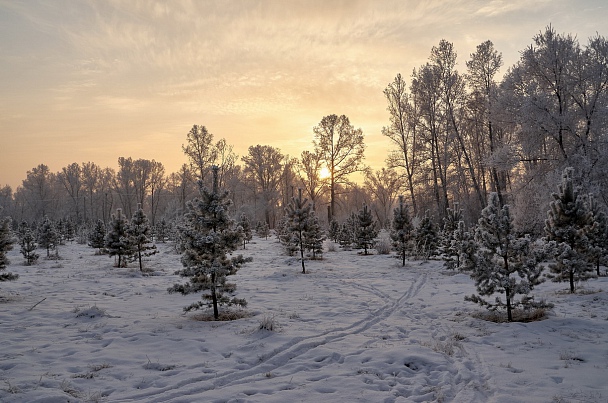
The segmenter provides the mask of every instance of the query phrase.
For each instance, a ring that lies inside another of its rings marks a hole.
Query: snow
[[[533,295],[556,304],[548,319],[529,323],[493,323],[471,316],[480,308],[462,299],[475,291],[470,277],[444,270],[440,261],[408,261],[405,268],[393,255],[360,255],[355,251],[325,252],[323,260],[307,261],[307,274],[300,274],[299,260],[284,255],[278,240],[256,238],[240,253],[255,258],[234,276],[238,297],[247,299],[249,317],[225,322],[199,321],[200,311],[184,315],[181,308],[198,299],[198,295],[167,294],[167,288],[182,280],[173,272],[182,267],[170,244],[158,244],[160,253],[145,260],[150,275],[140,273],[135,262],[128,268],[113,268],[114,258],[94,254],[96,249],[76,244],[60,247],[61,261],[41,259],[36,266],[24,266],[16,249],[8,253],[12,263],[6,271],[20,274],[19,280],[0,284],[0,401],[5,402],[420,402],[432,401],[475,402],[606,402],[608,398],[608,311],[607,276],[584,284],[584,293],[569,295],[566,284],[544,283],[537,287]],[[276,325],[273,331],[259,329],[264,321]]]

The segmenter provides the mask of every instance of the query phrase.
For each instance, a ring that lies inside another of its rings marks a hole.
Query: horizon
[[[0,131],[5,155],[0,161],[0,186],[10,185],[14,192],[32,168],[45,163],[53,173],[72,163],[91,162],[116,169],[119,156],[160,161],[169,175],[188,161],[181,148],[192,125],[205,125],[216,141],[224,137],[241,159],[249,146],[260,144],[279,148],[283,154],[299,158],[301,150],[312,150],[313,128],[327,114],[347,115],[353,127],[363,129],[366,144],[365,163],[375,170],[382,168],[390,143],[381,133],[389,118],[382,90],[400,73],[409,84],[412,70],[427,62],[431,49],[443,39],[453,43],[458,55],[458,71],[466,72],[465,62],[480,43],[490,39],[504,60],[500,76],[518,61],[519,53],[532,43],[532,38],[550,24],[560,33],[573,34],[583,46],[591,35],[601,34],[608,10],[599,0],[523,2],[458,0],[450,2],[384,1],[240,2],[164,2],[140,1],[126,3],[41,1],[22,3],[0,0],[0,87]]]

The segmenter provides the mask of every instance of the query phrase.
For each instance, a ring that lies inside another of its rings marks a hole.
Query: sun
[[[331,176],[331,172],[330,171],[327,167],[322,167],[319,172],[319,178],[323,180],[323,179],[327,179]]]

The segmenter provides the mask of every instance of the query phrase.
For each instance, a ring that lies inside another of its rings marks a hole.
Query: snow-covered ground
[[[77,244],[61,247],[59,261],[41,259],[36,266],[25,267],[17,250],[11,251],[9,271],[21,275],[17,282],[0,283],[0,402],[406,402],[439,401],[470,402],[608,402],[608,277],[584,283],[585,293],[569,295],[565,284],[543,283],[533,294],[556,304],[547,320],[529,323],[493,323],[471,317],[478,307],[462,299],[475,291],[469,276],[446,272],[439,261],[410,261],[402,268],[398,260],[386,255],[361,256],[355,251],[326,252],[323,261],[307,261],[308,274],[302,275],[298,260],[285,256],[276,240],[255,238],[242,253],[255,258],[233,277],[239,297],[247,298],[250,317],[226,322],[194,320],[201,312],[182,315],[182,307],[199,298],[166,293],[167,288],[182,279],[172,273],[182,266],[168,244],[159,244],[161,252],[145,262],[154,275],[142,276],[136,268],[114,269],[112,257],[94,255],[94,249]],[[278,326],[274,331],[259,329],[264,320]]]

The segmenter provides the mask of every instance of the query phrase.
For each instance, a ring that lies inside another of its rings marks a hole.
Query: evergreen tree
[[[143,271],[142,257],[145,257],[153,255],[158,252],[156,246],[151,243],[151,227],[149,221],[140,204],[138,204],[138,208],[132,217],[129,225],[126,230],[126,232],[129,242],[132,246],[134,251],[133,255],[139,264],[140,271]]]
[[[399,196],[399,206],[394,209],[393,214],[392,230],[390,236],[394,247],[402,261],[402,266],[405,266],[405,260],[407,255],[411,248],[411,242],[413,229],[407,205],[405,205],[403,196]]]
[[[305,236],[310,227],[310,218],[312,210],[312,206],[306,198],[302,198],[302,189],[299,189],[298,196],[294,196],[285,210],[285,215],[287,218],[287,232],[290,234],[292,239],[297,243],[297,247],[300,252],[302,271],[305,275],[304,253],[305,247]]]
[[[357,220],[356,241],[359,248],[364,248],[364,255],[368,255],[368,248],[373,247],[374,239],[378,236],[378,231],[376,223],[373,218],[373,216],[367,205],[364,204],[362,209],[358,211]]]
[[[38,246],[36,242],[35,243],[35,238],[29,227],[25,227],[24,226],[20,241],[20,252],[23,256],[25,260],[26,265],[30,265],[35,264],[39,257],[39,255],[35,252]]]
[[[106,241],[106,228],[104,222],[100,219],[99,219],[89,234],[88,239],[89,240],[88,244],[90,247],[98,249],[97,254],[102,254],[102,249],[104,248]]]
[[[268,224],[265,222],[258,221],[257,225],[256,226],[256,234],[260,237],[262,237],[266,239],[268,238],[270,232]]]
[[[6,255],[8,251],[12,250],[13,239],[10,225],[11,221],[10,218],[4,218],[0,223],[0,272],[4,271],[10,262]],[[0,273],[0,282],[7,281],[15,280],[19,277],[17,274],[9,273]]]
[[[340,245],[344,248],[348,248],[353,242],[352,224],[351,226],[349,223],[347,218],[347,221],[341,224],[339,233],[338,234],[338,241]]]
[[[58,248],[60,236],[56,229],[56,228],[52,221],[46,216],[45,216],[43,220],[38,229],[38,242],[39,246],[46,249],[47,253],[47,258],[51,257],[50,256],[50,250],[55,249],[56,255],[58,257]]]
[[[542,268],[539,264],[542,256],[536,253],[529,237],[516,238],[513,224],[508,205],[501,207],[498,194],[494,192],[490,194],[487,207],[482,210],[475,235],[475,239],[479,245],[476,258],[476,263],[469,272],[471,277],[474,281],[479,295],[468,296],[464,299],[487,307],[492,310],[500,308],[506,308],[508,321],[513,321],[512,309],[518,305],[529,306],[531,300],[527,296],[534,287],[542,282],[541,278]],[[502,294],[506,300],[497,297],[494,303],[487,302],[480,296],[490,296],[496,293]],[[515,298],[518,294],[526,296],[517,302]]]
[[[251,225],[250,221],[248,217],[245,213],[242,213],[239,218],[238,225],[242,228],[243,236],[243,249],[246,249],[246,243],[248,243],[252,238],[252,232]]]
[[[559,191],[552,194],[553,199],[550,203],[550,207],[545,225],[545,230],[548,240],[555,242],[555,263],[549,265],[552,281],[557,282],[569,281],[570,286],[570,292],[575,293],[575,282],[584,281],[594,276],[593,269],[587,258],[590,247],[587,233],[593,225],[593,216],[573,182],[573,168],[569,167],[564,170],[562,176],[562,182],[559,186]]]
[[[454,203],[454,209],[448,208],[447,209],[441,236],[441,253],[443,254],[443,258],[445,262],[445,267],[449,269],[454,269],[460,265],[458,260],[459,253],[455,239],[455,232],[458,228],[459,224],[462,220],[463,216],[462,211],[458,203]]]
[[[134,248],[130,238],[127,235],[128,222],[122,213],[122,209],[118,208],[116,214],[112,214],[110,224],[110,228],[106,235],[105,242],[105,247],[110,256],[117,256],[117,260],[116,267],[126,267],[127,263],[127,258],[133,254]]]
[[[316,259],[317,257],[322,255],[323,251],[323,242],[326,238],[324,233],[319,222],[318,218],[313,209],[310,213],[308,229],[304,234],[304,244],[306,249],[312,253],[312,259]]]
[[[155,232],[155,236],[156,238],[159,242],[165,243],[166,240],[168,236],[169,230],[169,226],[166,221],[164,217],[156,224]]]
[[[329,228],[329,238],[335,242],[339,241],[340,228],[340,224],[338,222],[335,218],[333,218],[330,223]]]
[[[203,186],[203,182],[199,180],[200,198],[196,198],[188,202],[183,224],[180,229],[184,250],[181,261],[184,268],[175,273],[190,279],[188,283],[182,284],[176,284],[167,291],[171,293],[178,292],[184,295],[209,289],[209,294],[202,295],[203,301],[198,301],[184,308],[185,312],[205,306],[213,307],[214,319],[219,319],[218,305],[235,305],[246,306],[246,300],[235,298],[230,299],[225,293],[230,293],[234,291],[235,285],[226,282],[226,277],[235,274],[240,266],[252,258],[245,259],[240,255],[229,259],[228,255],[237,249],[242,239],[242,234],[228,214],[228,210],[231,203],[227,191],[220,191],[218,184],[218,167],[213,166],[213,185],[211,190]]]
[[[75,226],[71,218],[67,218],[65,221],[65,225],[64,232],[65,230],[64,236],[65,240],[70,242],[71,244],[74,240],[75,236]]]
[[[598,203],[593,194],[589,194],[587,198],[587,207],[592,215],[594,224],[592,226],[586,233],[590,243],[588,252],[588,256],[590,263],[595,265],[596,269],[596,275],[600,277],[600,265],[608,252],[608,220],[605,212]]]
[[[477,254],[479,247],[474,237],[474,231],[470,232],[466,230],[464,221],[460,221],[457,228],[454,232],[454,238],[453,242],[454,248],[458,253],[457,262],[457,268],[461,271],[467,272],[474,269],[477,264]]]
[[[428,259],[437,253],[438,243],[438,238],[437,231],[428,210],[427,210],[424,215],[415,231],[415,236],[416,248],[418,255],[423,257],[424,259]]]

